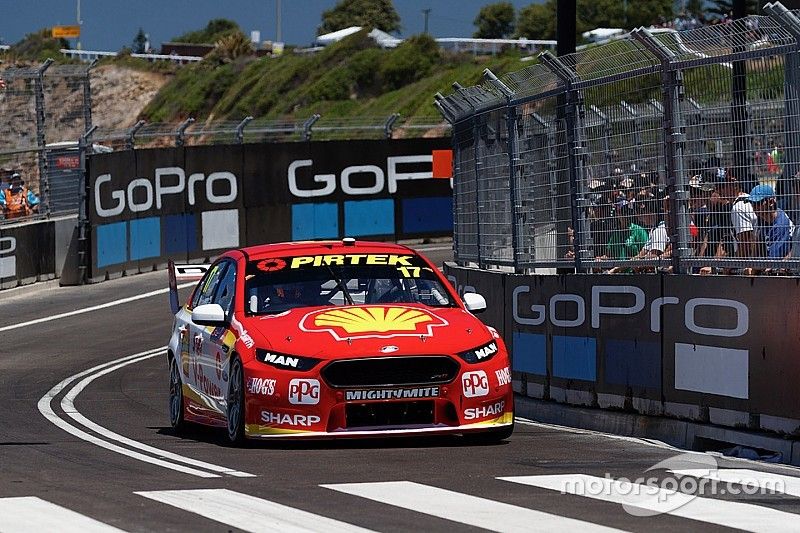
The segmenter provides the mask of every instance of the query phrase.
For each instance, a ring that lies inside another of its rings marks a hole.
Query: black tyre
[[[228,440],[231,444],[240,445],[245,441],[245,405],[244,382],[244,374],[242,364],[238,357],[235,357],[231,365],[227,398],[227,432]]]
[[[176,433],[182,433],[186,428],[186,422],[184,418],[184,403],[182,383],[179,367],[175,357],[170,357],[169,362],[169,408],[170,422],[173,429]]]
[[[463,435],[469,444],[493,444],[498,443],[510,437],[514,430],[514,422],[510,425],[478,433],[471,433]]]

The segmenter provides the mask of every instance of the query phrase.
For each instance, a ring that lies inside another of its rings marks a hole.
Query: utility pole
[[[80,0],[77,0],[77,23],[79,27],[79,34],[82,29],[81,10],[81,4]],[[80,35],[78,37],[76,46],[77,50],[81,50],[81,46]]]
[[[428,9],[423,9],[422,12],[424,16],[424,28],[423,33],[427,34],[428,32],[428,21],[429,15],[431,11],[431,8],[426,8]]]
[[[276,42],[282,42],[281,14],[281,0],[276,0]]]

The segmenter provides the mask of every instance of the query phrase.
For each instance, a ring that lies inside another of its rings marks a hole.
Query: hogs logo
[[[416,308],[399,306],[386,307],[382,306],[362,306],[322,310],[309,313],[300,321],[300,327],[303,331],[312,332],[328,332],[337,340],[377,337],[382,338],[405,336],[432,335],[433,328],[448,325],[447,321],[428,311]]]

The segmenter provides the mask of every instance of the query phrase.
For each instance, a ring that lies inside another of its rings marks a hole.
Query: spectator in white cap
[[[792,239],[794,231],[794,225],[786,213],[777,206],[777,201],[774,189],[768,185],[757,185],[750,191],[750,201],[761,224],[761,234],[765,242],[768,258],[783,259],[790,256]]]

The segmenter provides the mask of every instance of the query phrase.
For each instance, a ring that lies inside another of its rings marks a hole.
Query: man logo
[[[16,276],[16,259],[14,254],[16,247],[16,239],[13,237],[2,237],[0,240],[0,279],[11,278]]]
[[[489,392],[488,378],[486,374],[482,369],[477,371],[469,372],[465,372],[462,377],[462,384],[465,397],[469,398],[486,396]]]

